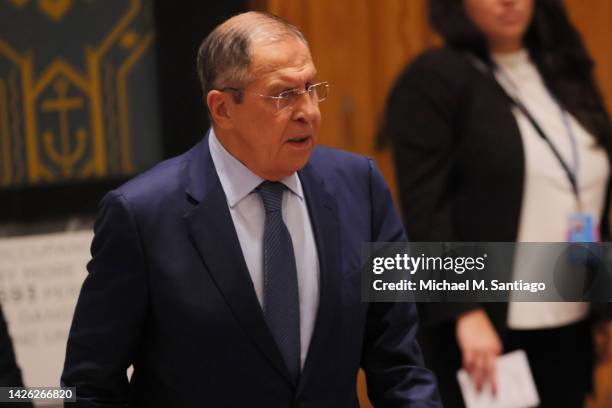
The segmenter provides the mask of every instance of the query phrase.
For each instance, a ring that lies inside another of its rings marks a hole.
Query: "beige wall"
[[[564,0],[569,9],[572,20],[581,33],[588,49],[596,64],[596,73],[598,81],[607,103],[608,111],[612,112],[612,0]]]

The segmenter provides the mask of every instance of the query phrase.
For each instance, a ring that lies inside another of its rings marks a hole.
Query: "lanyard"
[[[571,143],[574,166],[573,170],[563,158],[557,148],[546,134],[530,112],[521,101],[518,97],[518,89],[508,75],[498,66],[497,70],[508,84],[515,90],[515,96],[508,93],[505,88],[501,86],[502,90],[511,101],[521,112],[525,116],[541,138],[545,141],[562,167],[567,176],[576,199],[579,211],[580,209],[580,194],[577,180],[579,165],[579,158],[576,137],[572,127],[568,119],[568,115],[561,107],[551,93],[550,96],[558,108],[562,120]]]

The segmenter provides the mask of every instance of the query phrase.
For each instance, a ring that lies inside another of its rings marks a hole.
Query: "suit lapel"
[[[196,206],[184,216],[190,236],[202,259],[208,272],[238,321],[248,335],[266,357],[272,366],[293,386],[293,381],[269,330],[255,292],[231,217],[225,195],[213,164],[208,147],[208,139],[205,138],[198,147],[193,150],[189,167],[190,177],[187,193]]]
[[[332,333],[340,307],[338,303],[341,298],[341,279],[342,273],[339,253],[341,249],[336,201],[326,189],[323,180],[315,171],[309,163],[299,174],[304,191],[316,243],[320,270],[320,284],[319,305],[314,329],[299,385],[298,394],[316,371],[319,364],[330,364],[326,361],[327,355],[328,336]]]

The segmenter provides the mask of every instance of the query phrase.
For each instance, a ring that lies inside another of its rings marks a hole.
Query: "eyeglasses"
[[[307,86],[305,89],[293,89],[284,91],[276,95],[267,95],[245,91],[237,88],[227,87],[220,90],[223,91],[228,91],[241,92],[253,94],[265,98],[276,100],[277,110],[279,111],[293,106],[303,94],[308,93],[313,102],[318,103],[327,99],[329,92],[329,85],[327,81]]]

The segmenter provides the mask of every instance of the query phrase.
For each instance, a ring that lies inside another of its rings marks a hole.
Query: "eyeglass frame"
[[[280,92],[278,95],[268,95],[262,94],[255,92],[247,91],[243,89],[231,87],[225,87],[219,90],[223,92],[228,91],[232,91],[242,93],[247,93],[266,98],[274,99],[276,102],[277,112],[293,106],[293,103],[286,106],[282,108],[280,106],[281,101],[285,98],[289,98],[291,94],[296,96],[294,103],[298,100],[299,97],[307,92],[312,99],[313,95],[312,93],[316,88],[317,86],[324,85],[327,92],[327,94],[324,98],[320,99],[317,98],[317,103],[319,103],[326,100],[328,96],[330,87],[328,81],[323,81],[315,84],[311,84],[305,89],[301,89],[295,88]]]

